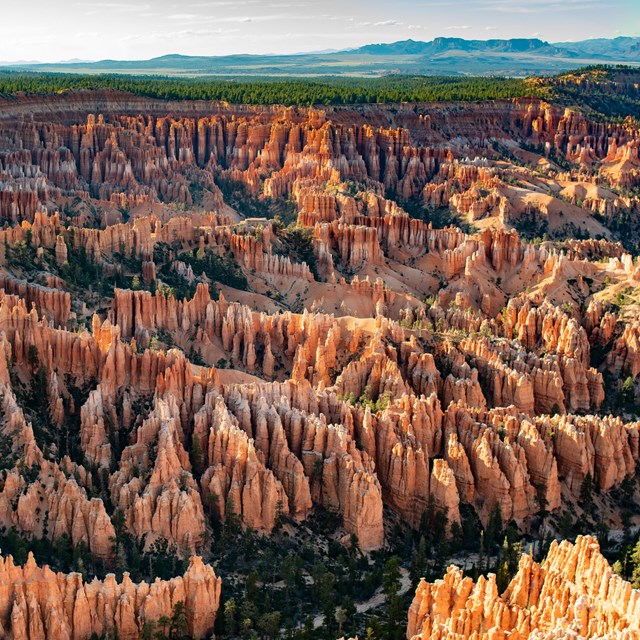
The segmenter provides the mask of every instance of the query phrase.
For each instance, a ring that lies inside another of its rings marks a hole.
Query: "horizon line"
[[[408,42],[429,44],[437,40],[455,40],[468,42],[515,41],[538,41],[552,46],[557,45],[575,44],[599,40],[640,39],[640,36],[620,35],[610,37],[603,36],[576,40],[549,41],[539,37],[515,37],[469,38],[443,35],[427,40],[408,38],[397,40],[374,42],[342,48],[316,49],[305,51],[296,51],[288,53],[276,53],[272,52],[260,53],[206,54],[191,54],[175,52],[170,52],[145,58],[113,58],[79,59],[74,57],[53,61],[31,60],[0,60],[0,67],[19,65],[29,66],[34,65],[65,65],[76,66],[109,62],[147,62],[171,56],[190,58],[228,58],[245,56],[252,57],[280,57],[314,55],[328,55],[352,52],[365,47],[391,45]]]

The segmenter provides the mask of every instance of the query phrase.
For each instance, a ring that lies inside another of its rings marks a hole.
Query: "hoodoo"
[[[283,83],[95,77],[80,89],[70,77],[0,74],[0,634],[10,640],[289,637],[305,640],[349,637],[420,640],[639,639],[640,416],[640,174],[638,108],[638,71],[591,68],[563,76],[533,80],[392,78],[290,83],[290,107],[270,103]],[[552,45],[517,41],[519,55]],[[237,104],[239,95],[267,104]]]

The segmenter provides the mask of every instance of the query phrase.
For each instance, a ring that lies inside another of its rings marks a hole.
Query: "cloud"
[[[357,25],[360,26],[386,27],[389,26],[402,26],[404,23],[400,21],[391,19],[387,20],[374,22],[368,21],[362,22],[358,22]]]
[[[208,29],[194,30],[188,29],[169,32],[160,32],[140,34],[134,34],[121,37],[120,42],[133,42],[137,41],[148,42],[155,42],[167,40],[203,38],[209,38],[215,36],[237,33],[238,29],[221,29]]]
[[[426,28],[419,24],[409,24],[408,26],[407,24],[407,29],[412,30],[418,30]]]
[[[352,16],[347,16],[332,14],[321,14],[317,19],[329,20],[327,21],[354,22],[355,18]],[[366,23],[369,24],[371,23]]]
[[[307,6],[311,3],[305,1],[287,2],[276,1],[272,2],[265,2],[262,0],[213,0],[201,2],[191,3],[188,6],[193,9],[206,8],[239,7],[237,6],[258,6],[265,9],[284,8],[294,8],[303,6]],[[176,6],[184,6],[182,5],[173,5]]]
[[[458,25],[460,26],[453,25],[455,26],[450,26],[446,27],[446,30],[466,30],[471,29],[471,26],[467,25]]]
[[[93,15],[107,11],[108,12],[131,13],[142,13],[150,11],[152,7],[150,4],[136,5],[118,2],[91,2],[87,3],[77,3],[77,5],[82,7],[87,10],[85,15]]]
[[[203,8],[215,8],[231,6],[236,6],[259,5],[261,0],[215,0],[213,1],[205,2],[201,2],[190,4],[189,7],[194,9]]]
[[[166,17],[172,21],[183,21],[196,20],[202,17],[198,14],[191,14],[183,13],[181,14],[172,14]]]
[[[571,12],[586,11],[596,9],[603,9],[605,5],[601,0],[539,0],[529,3],[523,3],[518,0],[483,0],[482,10],[512,14],[529,14],[553,12]],[[620,5],[614,0],[606,3],[606,8],[610,10]]]
[[[169,21],[174,22],[181,22],[185,25],[192,25],[232,23],[241,24],[266,21],[279,21],[289,19],[304,19],[300,16],[289,16],[282,14],[278,14],[243,16],[222,16],[207,14],[188,14],[174,14],[166,16]]]

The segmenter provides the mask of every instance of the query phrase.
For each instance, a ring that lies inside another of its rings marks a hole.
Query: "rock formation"
[[[633,122],[607,123],[534,99],[452,104],[294,108],[154,100],[115,93],[81,91],[45,97],[0,98],[0,379],[0,525],[30,540],[67,538],[108,566],[117,557],[116,532],[147,552],[158,542],[181,557],[210,553],[210,532],[231,517],[263,535],[297,526],[322,508],[334,515],[340,541],[355,536],[362,551],[381,549],[392,522],[418,529],[428,508],[447,514],[447,534],[465,522],[472,508],[485,527],[496,510],[523,533],[532,531],[546,513],[577,506],[588,478],[603,496],[603,519],[618,522],[609,499],[627,485],[640,460],[639,422],[630,421],[640,368],[640,321],[635,303],[640,264],[614,237],[619,220],[638,221],[638,128]],[[609,572],[591,540],[553,546],[544,567],[525,558],[511,587],[500,596],[492,578],[473,584],[455,569],[435,585],[422,584],[410,613],[410,635],[427,638],[586,637],[608,633],[635,638],[633,594]],[[184,600],[194,638],[210,633],[219,599],[219,580],[195,556],[185,577],[152,584],[83,583],[77,575],[60,576],[33,565],[18,570],[6,559],[5,603],[0,596],[0,631],[17,637],[83,637],[116,628],[120,637],[138,638],[142,625]],[[231,209],[229,193],[240,193],[253,218]]]
[[[438,639],[447,640],[503,638],[577,638],[612,637],[633,639],[640,637],[640,593],[615,574],[600,552],[597,540],[587,536],[578,538],[575,543],[554,541],[543,564],[535,563],[528,554],[521,557],[518,571],[504,593],[499,594],[494,574],[483,576],[475,583],[454,566],[450,567],[444,579],[431,583],[421,581],[409,611],[407,639],[421,640]]]
[[[213,628],[220,600],[221,580],[215,576],[213,569],[196,556],[192,557],[185,575],[166,581],[157,579],[152,583],[133,583],[126,572],[119,584],[112,573],[103,581],[84,582],[80,574],[55,573],[47,566],[39,567],[31,554],[23,567],[16,566],[11,556],[0,559],[0,577],[3,587],[0,603],[0,620],[3,635],[16,639],[35,640],[52,637],[71,640],[83,640],[94,634],[98,636],[115,632],[120,639],[135,640],[141,638],[144,622],[156,622],[162,615],[171,617],[175,605],[181,601],[185,606],[189,636],[195,638],[207,638]]]

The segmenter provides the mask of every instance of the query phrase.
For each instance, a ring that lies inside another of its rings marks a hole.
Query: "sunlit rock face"
[[[6,586],[0,597],[0,623],[15,638],[82,638],[116,628],[120,638],[137,638],[145,621],[170,613],[176,602],[184,600],[193,637],[210,634],[220,597],[220,582],[209,567],[212,529],[231,519],[268,536],[285,521],[295,528],[320,509],[335,514],[335,538],[367,552],[383,548],[390,525],[418,529],[426,511],[445,514],[448,534],[471,512],[486,526],[494,512],[524,533],[533,531],[543,514],[577,506],[585,483],[609,498],[633,474],[640,459],[638,423],[609,400],[623,392],[631,403],[640,366],[639,326],[634,294],[640,280],[640,266],[605,225],[618,214],[637,215],[638,131],[630,124],[604,124],[536,100],[308,109],[158,101],[110,92],[74,92],[57,96],[0,102],[0,275],[0,429],[3,440],[0,524],[30,540],[67,538],[107,565],[116,561],[115,536],[127,534],[145,551],[165,542],[172,554],[194,557],[184,577],[148,585],[108,579],[90,584],[29,564],[20,569],[5,559]],[[409,637],[458,638],[636,636],[637,598],[610,571],[590,538],[554,545],[543,567],[525,557],[508,591],[499,595],[493,578],[470,582],[454,569],[435,585],[421,584],[409,614]],[[616,518],[615,508],[603,499],[603,517]],[[236,193],[253,208],[244,216]]]
[[[206,638],[213,628],[220,599],[221,580],[215,576],[212,568],[194,555],[184,575],[167,581],[156,580],[152,583],[133,583],[126,573],[121,583],[110,573],[103,582],[96,579],[86,584],[80,574],[53,573],[48,566],[39,567],[31,555],[23,567],[15,566],[11,556],[0,559],[0,577],[3,586],[0,604],[0,612],[3,634],[16,639],[34,640],[52,637],[79,640],[92,636],[116,632],[118,637],[133,640],[141,638],[145,622],[155,622],[164,615],[170,617],[177,603],[184,603],[188,624],[189,638]]]
[[[455,567],[450,567],[444,578],[433,583],[421,582],[409,610],[407,640],[491,638],[597,638],[614,637],[632,639],[640,637],[640,593],[615,574],[600,552],[597,540],[587,536],[578,538],[575,544],[553,542],[544,564],[538,564],[527,555],[522,556],[518,571],[504,593],[500,594],[493,574],[474,582]]]

